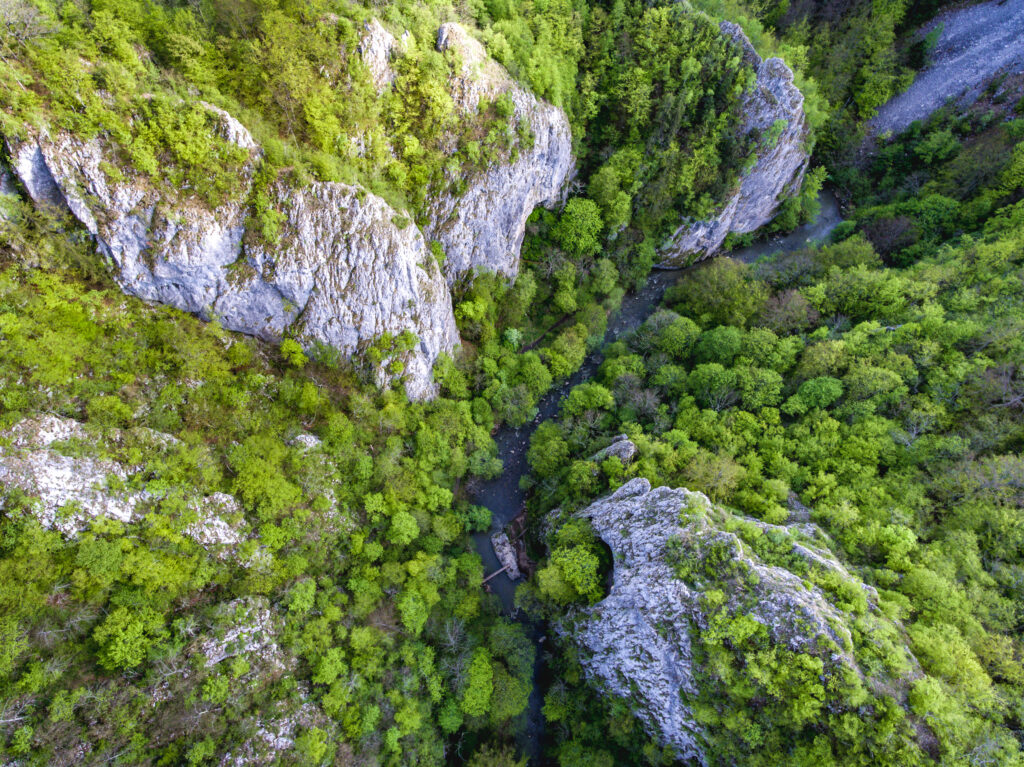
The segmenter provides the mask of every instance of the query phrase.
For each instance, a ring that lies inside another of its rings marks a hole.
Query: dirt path
[[[920,72],[908,90],[887,102],[869,124],[876,135],[889,131],[901,132],[915,120],[923,119],[947,101],[981,86],[1002,69],[1024,73],[1024,0],[1006,0],[1002,4],[990,2],[946,12],[931,22],[922,31],[929,31],[939,24],[945,24],[941,36],[930,58],[931,64]]]

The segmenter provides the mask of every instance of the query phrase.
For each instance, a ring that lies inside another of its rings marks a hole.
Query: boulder
[[[200,101],[201,106],[216,116],[219,120],[218,133],[224,140],[241,148],[251,153],[259,153],[259,146],[253,138],[247,128],[227,112],[205,101]]]
[[[824,679],[861,679],[873,690],[896,691],[903,682],[873,677],[857,660],[858,641],[849,626],[871,633],[873,642],[893,641],[904,655],[908,679],[917,665],[911,654],[899,643],[900,629],[876,610],[876,593],[853,576],[827,549],[827,539],[812,525],[781,527],[739,517],[712,505],[704,495],[684,489],[652,488],[647,479],[635,479],[578,513],[591,521],[596,533],[611,548],[614,564],[613,584],[606,598],[591,606],[577,608],[559,621],[557,631],[580,646],[580,659],[587,676],[605,692],[626,699],[649,733],[675,749],[680,759],[705,763],[706,737],[692,707],[708,684],[710,670],[699,665],[708,632],[721,632],[722,616],[750,619],[764,627],[768,643],[822,660]],[[856,616],[835,605],[841,600],[817,583],[831,584],[844,594],[844,601],[860,591],[867,606]],[[771,541],[763,550],[783,553],[775,562],[760,557],[749,540]],[[842,700],[828,700],[827,706],[841,708]],[[713,605],[702,598],[713,593]]]
[[[637,455],[638,449],[636,445],[630,440],[626,434],[620,434],[613,438],[612,443],[590,457],[588,461],[599,463],[609,457],[616,457],[625,465],[631,463]]]
[[[780,58],[761,59],[738,24],[723,21],[720,25],[722,33],[732,38],[741,50],[744,61],[756,71],[756,82],[742,97],[743,122],[740,133],[755,138],[757,159],[753,166],[742,175],[737,188],[716,217],[710,220],[684,223],[673,233],[661,251],[660,257],[663,267],[680,267],[715,254],[729,233],[750,233],[770,222],[784,199],[799,192],[809,159],[807,141],[809,129],[803,109],[804,97],[794,83],[793,73]]]
[[[108,484],[112,481],[119,485],[127,480],[128,474],[123,466],[111,461],[91,458],[72,458],[51,450],[37,450],[19,454],[0,448],[0,485],[8,489],[16,489],[30,497],[34,514],[44,527],[57,529],[67,535],[73,535],[86,527],[92,518],[103,516],[128,524],[135,518],[138,507],[147,500],[143,493],[108,489]]]
[[[266,598],[261,596],[241,598],[221,603],[214,608],[211,622],[228,624],[227,628],[216,634],[207,633],[199,636],[188,649],[189,657],[199,655],[204,659],[203,665],[208,668],[234,657],[243,656],[268,665],[277,670],[285,670],[287,662],[275,639],[283,627],[283,621]]]
[[[322,440],[310,433],[300,433],[291,440],[290,444],[297,447],[304,452],[319,449],[322,445]]]

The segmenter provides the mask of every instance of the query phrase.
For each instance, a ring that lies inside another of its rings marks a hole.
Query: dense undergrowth
[[[236,194],[235,180],[247,158],[223,138],[218,116],[199,101],[221,106],[250,129],[262,149],[249,204],[263,237],[272,241],[282,214],[268,204],[270,184],[318,179],[360,183],[413,214],[467,165],[508,160],[488,121],[505,114],[501,104],[484,106],[477,125],[457,120],[446,84],[457,62],[435,51],[436,26],[452,17],[474,24],[492,54],[537,93],[568,109],[580,148],[592,133],[592,153],[618,148],[604,196],[574,200],[560,217],[545,214],[532,227],[529,268],[511,287],[485,274],[463,288],[455,308],[466,350],[437,370],[444,395],[430,404],[410,404],[399,391],[377,392],[365,363],[286,342],[277,350],[167,309],[150,308],[116,290],[88,239],[67,220],[5,196],[0,214],[3,248],[0,426],[34,425],[43,414],[83,423],[85,431],[52,446],[51,459],[128,469],[108,490],[137,504],[132,522],[95,521],[75,536],[42,527],[18,491],[5,493],[3,525],[3,749],[10,759],[33,762],[204,763],[251,757],[306,763],[440,764],[456,756],[482,765],[514,762],[505,745],[531,688],[534,648],[480,590],[481,565],[467,545],[467,532],[488,527],[489,513],[465,502],[465,482],[501,471],[489,433],[499,421],[524,423],[553,381],[568,377],[597,343],[626,283],[645,277],[654,250],[633,264],[633,245],[598,258],[603,243],[645,211],[631,196],[678,211],[703,212],[728,183],[729,152],[720,177],[708,171],[731,140],[739,89],[746,77],[710,22],[669,8],[652,9],[641,19],[615,8],[595,27],[589,6],[515,4],[475,7],[468,16],[442,4],[259,3],[217,1],[196,3],[6,3],[1,69],[3,133],[12,139],[38,129],[101,137],[120,149],[120,163],[101,170],[114,176],[129,167],[175,196],[213,206]],[[364,23],[375,15],[397,33],[408,30],[393,87],[378,98],[358,51]],[[692,173],[676,143],[703,147],[701,180],[657,201],[648,190],[652,177]],[[209,500],[222,492],[239,499],[220,521],[234,531],[231,543],[196,539]],[[635,77],[654,79],[627,116],[596,103]],[[577,102],[585,30],[592,36],[590,106]],[[609,56],[608,46],[637,34],[644,40],[631,61]],[[678,112],[676,136],[652,131],[666,109]],[[20,460],[28,455],[7,431],[2,448]],[[665,156],[648,169],[635,158],[652,147]],[[81,519],[82,508],[60,509],[60,525]],[[689,103],[678,94],[706,87],[708,98]],[[682,44],[697,58],[674,62]]]
[[[399,392],[378,392],[360,371],[308,360],[296,346],[275,350],[171,310],[150,308],[109,286],[86,283],[61,269],[29,269],[7,261],[0,277],[0,403],[3,428],[40,413],[86,422],[85,437],[60,447],[61,453],[135,466],[124,490],[145,494],[134,524],[100,520],[77,538],[42,529],[14,490],[4,500],[2,559],[3,701],[8,755],[41,763],[63,763],[85,742],[91,759],[112,758],[123,763],[200,763],[218,754],[267,749],[257,730],[288,721],[296,744],[289,760],[304,763],[349,758],[353,750],[406,764],[443,762],[444,740],[466,722],[474,729],[494,727],[524,707],[534,652],[521,629],[498,616],[480,590],[481,564],[464,546],[465,530],[487,528],[489,512],[454,500],[452,490],[462,479],[501,471],[489,433],[494,421],[488,408],[441,398],[427,405],[411,405]],[[194,500],[218,492],[232,493],[244,503],[243,520],[229,520],[244,540],[236,547],[207,550],[185,533],[196,521]],[[210,649],[272,604],[281,608],[251,628],[260,637],[253,650],[210,660]],[[149,429],[176,438],[165,450],[153,450]],[[312,452],[293,437],[313,432],[324,442]],[[487,688],[477,679],[478,658],[486,658]]]

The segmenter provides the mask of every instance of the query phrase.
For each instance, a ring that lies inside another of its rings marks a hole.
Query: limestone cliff
[[[744,120],[740,133],[756,140],[756,163],[742,175],[737,188],[716,217],[707,221],[686,222],[675,231],[662,249],[661,259],[664,266],[681,266],[715,254],[729,233],[750,233],[771,221],[783,199],[799,191],[809,158],[805,144],[809,129],[803,109],[803,96],[794,83],[792,72],[780,58],[761,59],[738,24],[722,21],[721,31],[733,39],[741,50],[744,60],[756,73],[755,85],[744,94],[742,104]]]
[[[418,340],[414,348],[377,369],[378,382],[386,383],[400,371],[411,398],[427,398],[437,392],[430,373],[436,358],[459,344],[448,286],[479,267],[514,277],[527,218],[538,204],[556,205],[573,164],[569,126],[565,113],[522,90],[461,26],[446,23],[440,30],[437,47],[451,53],[454,74],[450,84],[457,111],[467,121],[478,120],[480,103],[506,94],[513,106],[508,130],[516,139],[509,159],[450,178],[453,191],[432,199],[422,232],[380,198],[358,187],[319,181],[297,189],[279,185],[269,190],[275,209],[286,212],[279,239],[270,245],[247,231],[250,193],[261,150],[245,127],[225,111],[203,102],[216,131],[241,159],[228,197],[212,205],[183,189],[173,189],[136,172],[104,136],[83,140],[59,129],[27,129],[27,136],[7,139],[14,173],[35,203],[68,210],[91,233],[122,289],[147,301],[166,304],[222,323],[226,328],[273,340],[292,335],[308,346],[321,343],[355,356],[383,335],[412,331]],[[366,27],[359,49],[379,94],[393,83],[392,59],[407,49],[374,19]],[[444,275],[427,243],[437,239],[445,253]],[[9,179],[0,171],[0,192],[8,192]]]
[[[408,224],[380,198],[350,185],[319,182],[297,189],[278,187],[272,191],[287,215],[278,241],[271,245],[246,236],[247,198],[258,148],[246,129],[221,110],[215,110],[224,138],[244,150],[249,159],[241,166],[232,197],[213,208],[197,198],[159,187],[119,163],[116,151],[100,137],[84,141],[67,134],[38,132],[26,140],[9,142],[14,170],[34,201],[68,208],[94,237],[122,289],[147,301],[163,303],[220,322],[229,329],[277,340],[288,332],[308,345],[318,341],[351,356],[384,333],[414,332],[420,341],[403,361],[408,393],[415,398],[430,397],[435,390],[430,371],[437,356],[459,344],[447,288],[437,263],[419,230]],[[382,370],[377,373],[382,382],[390,376]]]
[[[515,83],[504,68],[488,57],[482,45],[457,23],[445,23],[439,30],[437,44],[439,50],[452,52],[462,64],[450,84],[457,109],[466,117],[475,114],[481,102],[507,95],[514,107],[510,122],[513,127],[522,124],[532,136],[532,145],[519,143],[517,156],[512,162],[497,164],[467,179],[466,190],[460,195],[443,195],[431,205],[430,220],[424,230],[427,237],[440,242],[446,254],[445,274],[449,283],[479,267],[512,277],[518,273],[520,250],[528,217],[538,205],[553,207],[561,202],[565,183],[574,166],[570,128],[565,112],[539,99]]]
[[[278,188],[282,206],[287,205],[288,216],[277,245],[257,244],[244,248],[244,267],[238,267],[213,309],[227,328],[241,330],[255,328],[259,335],[277,336],[287,329],[305,343],[320,341],[351,355],[363,351],[368,344],[385,333],[397,334],[408,328],[418,336],[417,346],[404,361],[407,392],[414,398],[427,398],[435,392],[430,371],[436,358],[459,344],[449,294],[439,268],[420,231],[407,220],[403,221],[382,199],[357,187],[320,181],[302,189]],[[381,384],[389,376],[383,369],[377,373]]]
[[[877,615],[875,592],[855,578],[828,552],[823,536],[811,525],[781,527],[741,518],[714,507],[701,493],[663,487],[652,489],[647,479],[635,479],[580,512],[614,553],[614,579],[609,595],[597,604],[575,611],[562,620],[558,630],[581,646],[580,660],[589,678],[609,693],[627,699],[648,731],[676,750],[680,758],[705,762],[705,735],[691,708],[706,683],[699,650],[711,632],[722,630],[715,622],[723,612],[765,626],[768,643],[821,659],[825,678],[860,678],[871,688],[877,684],[858,663],[855,642],[849,627],[856,621],[860,632],[870,623],[873,642],[899,635],[898,628]],[[767,562],[743,536],[770,541],[772,552],[783,551],[784,566]],[[841,588],[845,601],[859,599],[866,605],[857,617],[836,606],[840,600],[818,582]],[[917,664],[903,647],[893,652],[903,654],[908,676]],[[717,594],[714,606],[702,597],[709,593]],[[887,678],[888,690],[897,687]]]
[[[480,42],[458,23],[444,23],[438,31],[437,49],[452,56],[454,69],[449,85],[454,104],[463,123],[478,120],[480,107],[506,94],[513,106],[508,121],[510,133],[528,135],[530,140],[516,139],[514,156],[507,162],[499,162],[481,170],[449,176],[448,180],[463,191],[438,195],[428,206],[424,236],[440,243],[445,253],[445,276],[449,285],[478,268],[514,277],[519,269],[519,255],[528,217],[538,205],[553,207],[562,201],[564,187],[574,168],[571,132],[566,114],[560,109],[539,99],[517,84],[502,66],[489,57]],[[390,62],[404,50],[403,45],[375,19],[367,23],[359,48],[378,93],[383,93],[396,78]]]

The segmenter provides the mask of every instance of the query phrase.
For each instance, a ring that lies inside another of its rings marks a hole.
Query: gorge
[[[1024,537],[1020,523],[1024,385],[1024,73],[1003,29],[968,44],[969,71],[957,69],[959,45],[988,18],[1016,24],[1019,0],[954,9],[947,3],[513,0],[454,5],[408,0],[372,5],[328,0],[0,0],[0,712],[0,764],[335,764],[601,767],[1024,764],[1020,727]],[[941,74],[959,94],[955,103],[919,98]]]

